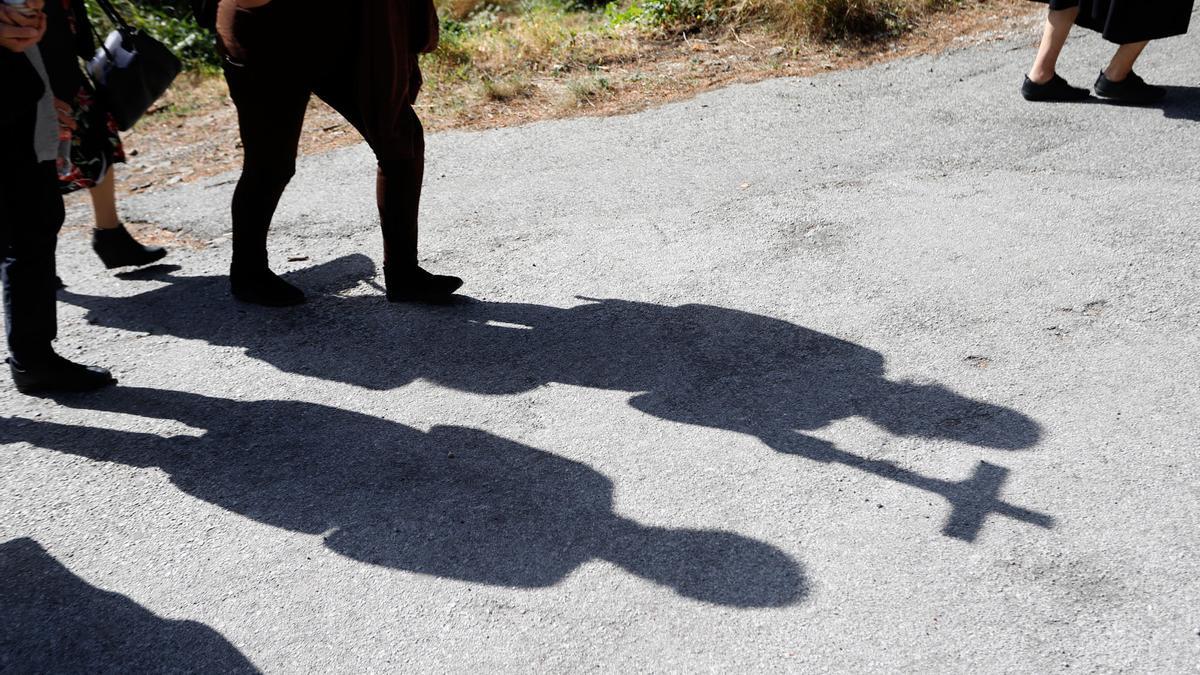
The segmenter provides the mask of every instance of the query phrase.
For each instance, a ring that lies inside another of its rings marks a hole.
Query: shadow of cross
[[[939,492],[952,504],[953,509],[942,531],[945,535],[968,542],[974,541],[988,516],[993,513],[1048,529],[1054,526],[1054,519],[1049,515],[1012,505],[999,499],[998,495],[1009,473],[1007,468],[981,461],[977,466],[971,478],[960,482],[949,482],[921,477],[935,485],[924,489]]]
[[[972,476],[964,481],[951,481],[930,477],[902,467],[891,461],[865,458],[839,449],[831,443],[806,435],[792,434],[788,436],[762,439],[777,452],[804,457],[818,462],[839,464],[941,496],[952,506],[951,512],[941,532],[946,536],[968,542],[974,542],[987,518],[992,514],[1002,515],[1012,519],[1048,529],[1055,525],[1052,516],[1011,504],[1000,499],[1000,492],[1010,472],[1007,468],[982,461],[978,463]]]

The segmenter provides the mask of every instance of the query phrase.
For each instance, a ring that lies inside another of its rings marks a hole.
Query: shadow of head
[[[0,669],[10,672],[257,672],[256,668],[216,631],[197,622],[163,619],[124,596],[95,588],[71,572],[31,539],[15,539],[0,545]]]
[[[427,433],[383,419],[330,407],[294,401],[232,401],[176,391],[118,388],[100,397],[59,397],[63,404],[181,422],[204,433],[178,437],[12,420],[0,420],[0,438],[108,461],[161,468],[183,492],[272,526],[323,537],[327,547],[354,560],[435,576],[510,587],[537,588],[555,585],[585,562],[602,558],[690,598],[742,607],[784,605],[804,597],[804,581],[799,566],[783,552],[767,544],[728,532],[645,527],[613,512],[611,481],[589,466],[475,429],[437,426]]]
[[[625,521],[624,526],[605,539],[604,557],[639,576],[671,588],[679,595],[708,603],[738,607],[782,607],[798,602],[807,595],[808,589],[800,566],[783,552],[767,544],[727,532],[644,527]]]
[[[896,435],[944,439],[986,448],[1009,450],[1029,449],[1038,443],[1042,434],[1041,427],[1036,421],[1012,409],[969,399],[938,385],[927,385],[881,380],[875,394],[862,400],[863,414],[872,421]]]

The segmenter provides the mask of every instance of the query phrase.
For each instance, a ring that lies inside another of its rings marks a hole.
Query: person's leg
[[[399,269],[413,269],[418,267],[419,213],[425,166],[423,126],[411,106],[405,106],[402,111],[402,121],[398,124],[404,131],[399,135],[406,140],[392,140],[389,147],[376,152],[379,157],[376,184],[376,196],[384,248],[384,268]]]
[[[1077,101],[1086,99],[1091,95],[1087,89],[1072,86],[1056,73],[1058,59],[1080,10],[1077,2],[1070,0],[1051,0],[1050,7],[1041,42],[1033,64],[1021,87],[1021,94],[1027,101],[1061,102]]]
[[[94,389],[116,383],[106,370],[72,363],[54,353],[52,343],[56,336],[55,253],[57,234],[63,220],[63,204],[53,163],[32,165],[22,172],[26,180],[8,177],[4,196],[0,203],[0,220],[3,231],[3,258],[0,262],[0,278],[3,282],[10,369],[15,383],[20,391],[28,393],[59,390],[81,391]]]
[[[1054,78],[1057,72],[1057,62],[1071,30],[1079,13],[1077,6],[1069,9],[1051,9],[1048,13],[1047,21],[1044,26],[1043,35],[1035,60],[1028,74],[1029,80],[1036,84],[1045,84]]]
[[[1096,95],[1113,102],[1138,105],[1155,103],[1162,100],[1168,92],[1165,88],[1149,84],[1133,71],[1134,65],[1149,43],[1143,42],[1120,45],[1109,64],[1099,76],[1095,84]]]
[[[231,95],[236,107],[244,154],[243,170],[234,193],[232,204],[233,236],[233,253],[230,270],[231,285],[234,295],[243,301],[271,306],[285,306],[304,302],[303,292],[279,278],[268,268],[267,237],[273,216],[282,195],[295,171],[296,155],[310,93],[285,73],[276,73],[266,66],[256,68],[229,64],[225,69]]]
[[[1105,77],[1111,82],[1121,82],[1131,73],[1136,62],[1149,43],[1148,41],[1122,45],[1118,48],[1104,72]]]
[[[418,265],[419,215],[425,160],[425,145],[422,125],[410,103],[398,103],[386,111],[365,115],[356,91],[343,80],[330,79],[317,88],[315,93],[340,113],[363,134],[377,157],[376,195],[384,247],[384,268],[388,299],[392,301],[443,302],[463,284],[458,277],[430,274]],[[414,60],[410,82],[420,83],[420,75]]]
[[[424,144],[423,127],[411,105],[403,104],[382,114],[367,114],[362,108],[362,99],[352,79],[343,74],[350,64],[334,70],[320,81],[313,92],[322,100],[332,107],[360,132],[375,154],[377,161],[376,196],[383,238],[385,265],[416,267],[419,230],[419,208],[424,172]]]
[[[400,268],[414,268],[418,266],[419,216],[420,197],[423,186],[424,164],[423,158],[422,159],[388,160],[379,162],[376,180],[376,198],[380,219],[383,242],[385,267]]]
[[[92,246],[94,250],[108,269],[126,266],[142,266],[158,261],[166,256],[166,250],[156,246],[145,246],[135,240],[127,231],[120,220],[116,205],[114,167],[110,167],[101,181],[89,190],[95,218]]]
[[[63,210],[61,197],[50,189],[50,167],[43,165],[31,165],[27,174],[5,186],[3,217],[6,243],[3,264],[3,278],[9,352],[12,359],[20,364],[46,362],[53,356],[52,342],[56,336],[56,304],[54,274],[56,237],[62,221]]]
[[[94,228],[100,230],[109,230],[118,228],[121,224],[116,205],[115,186],[113,175],[113,170],[109,169],[101,181],[88,191],[94,214]]]

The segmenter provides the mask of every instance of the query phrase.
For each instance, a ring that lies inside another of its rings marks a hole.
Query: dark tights
[[[243,171],[233,197],[233,271],[256,272],[267,268],[267,235],[276,206],[295,171],[296,153],[310,95],[316,94],[355,126],[375,152],[378,162],[377,197],[384,243],[385,264],[398,270],[417,266],[418,215],[424,168],[424,143],[422,126],[410,104],[402,106],[394,117],[365,114],[351,77],[335,68],[314,82],[299,82],[295,76],[296,68],[288,64],[272,65],[268,62],[242,66],[226,64],[226,76],[237,111],[245,155]]]

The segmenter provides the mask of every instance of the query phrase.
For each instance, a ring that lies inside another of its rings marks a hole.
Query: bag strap
[[[118,26],[123,32],[134,32],[134,29],[117,10],[109,0],[96,0],[97,3],[112,22]]]
[[[91,25],[91,32],[100,48],[111,60],[113,57],[105,42],[105,37],[101,35],[94,25],[89,22]]]

